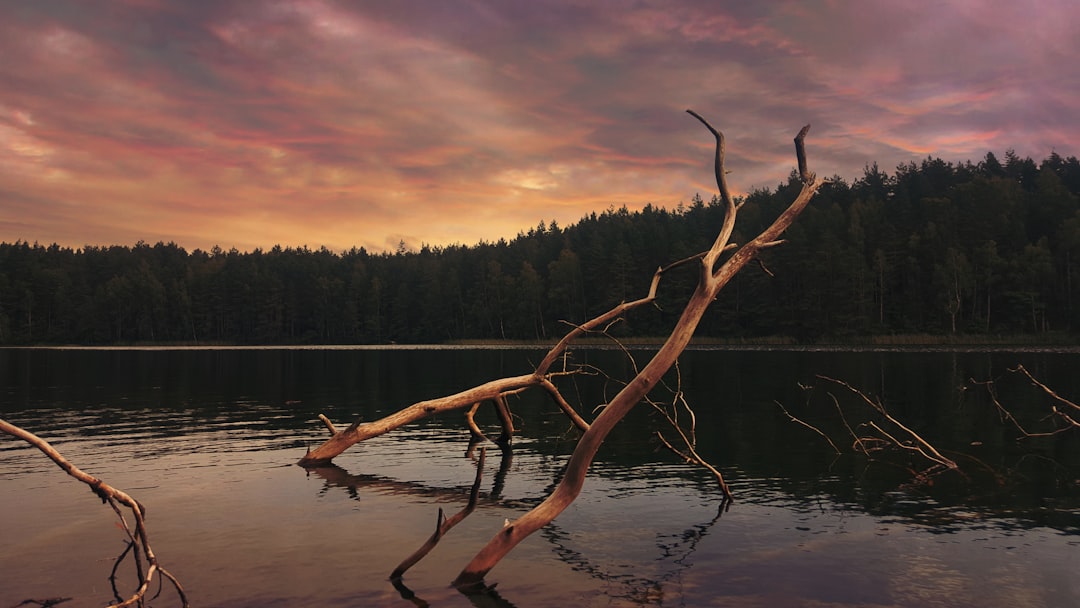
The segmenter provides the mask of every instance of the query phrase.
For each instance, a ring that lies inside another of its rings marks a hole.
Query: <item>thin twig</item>
[[[852,429],[845,416],[837,398],[833,393],[827,392],[839,414],[841,420],[850,435],[854,438],[855,444],[859,447],[859,451],[868,455],[869,453],[863,442],[861,437]]]
[[[841,452],[826,434],[816,427],[794,416],[785,408],[783,404],[778,401],[774,400],[774,402],[791,421],[799,424],[815,432],[826,440],[836,453],[838,456]]]
[[[955,470],[959,468],[955,462],[941,454],[935,447],[894,417],[889,414],[883,404],[878,401],[873,401],[863,393],[846,382],[818,374],[819,378],[841,385],[858,396],[881,414],[885,419],[902,430],[933,456],[926,455],[929,459],[942,464],[950,469]]]

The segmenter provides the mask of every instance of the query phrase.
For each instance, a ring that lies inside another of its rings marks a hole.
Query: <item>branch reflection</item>
[[[607,592],[611,597],[620,597],[642,605],[660,604],[664,596],[671,593],[666,589],[693,565],[690,557],[711,529],[730,508],[732,501],[726,499],[721,501],[714,516],[709,520],[675,533],[658,535],[656,539],[657,561],[666,564],[663,572],[653,577],[614,571],[590,558],[582,549],[574,547],[573,535],[554,522],[542,529],[540,536],[548,541],[557,557],[572,569],[599,581],[615,584],[621,591],[615,593]],[[332,488],[341,488],[352,498],[358,500],[361,492],[377,492],[386,494],[452,500],[462,500],[462,487],[440,488],[413,481],[403,481],[375,474],[352,474],[338,465],[304,468],[308,475],[315,475],[325,482],[319,493],[326,494]],[[501,453],[500,463],[489,493],[479,493],[480,470],[472,487],[474,506],[497,507],[508,509],[530,509],[551,490],[557,480],[540,492],[540,498],[527,500],[501,498],[513,457],[513,451],[508,445],[500,445]],[[485,584],[457,590],[475,606],[487,608],[507,608],[515,605],[495,591],[495,584]],[[405,584],[401,573],[389,580],[401,598],[418,607],[426,607],[430,604],[420,597]],[[482,468],[484,454],[475,450],[483,441],[470,441],[464,456],[475,461]],[[461,511],[467,515],[472,511],[467,506]],[[435,535],[436,541],[441,533],[437,530]]]

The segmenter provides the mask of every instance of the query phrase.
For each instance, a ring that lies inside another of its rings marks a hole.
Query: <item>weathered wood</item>
[[[185,608],[190,605],[181,585],[173,575],[161,567],[148,539],[148,535],[145,525],[145,507],[128,494],[83,471],[64,457],[44,439],[24,429],[0,419],[0,431],[23,441],[38,449],[70,476],[85,484],[105,503],[110,505],[119,517],[121,526],[133,544],[137,544],[145,554],[149,565],[145,573],[139,570],[140,585],[129,599],[120,601],[108,608],[123,608],[137,604],[141,605],[151,582],[156,573],[170,580],[177,592]],[[117,504],[125,505],[131,512],[135,521],[135,529],[131,530]]]
[[[715,137],[717,146],[714,170],[716,179],[726,206],[726,213],[720,233],[713,245],[701,258],[702,267],[699,283],[667,340],[649,362],[607,405],[582,436],[568,462],[562,478],[552,493],[539,505],[497,533],[459,574],[453,583],[460,588],[467,589],[482,586],[485,575],[521,541],[540,528],[548,524],[571,504],[583,487],[586,473],[599,447],[613,428],[657,383],[672,366],[688,344],[705,311],[723,287],[763,249],[776,245],[778,238],[805,208],[820,186],[813,173],[805,172],[802,189],[792,203],[773,223],[754,239],[737,250],[720,267],[716,268],[721,254],[729,249],[729,241],[735,225],[737,207],[727,190],[723,160],[724,150],[724,136],[697,113],[690,111],[692,115],[704,124]],[[796,139],[797,156],[804,158],[803,138],[809,127],[805,127]]]
[[[466,506],[449,518],[444,518],[442,507],[439,508],[435,530],[425,543],[412,554],[401,562],[392,572],[390,576],[391,579],[400,579],[406,571],[421,560],[436,546],[443,536],[475,510],[477,504],[483,469],[486,458],[486,448],[482,448],[478,459],[475,477]]]
[[[572,328],[557,344],[550,349],[533,373],[494,380],[452,395],[416,403],[376,421],[362,424],[358,420],[346,430],[335,433],[321,445],[307,453],[297,464],[306,467],[323,466],[355,444],[386,433],[431,415],[471,407],[480,401],[495,400],[506,394],[541,385],[550,392],[551,369],[574,341],[584,335],[606,325],[635,309],[655,301],[657,288],[663,275],[681,264],[697,259],[702,256],[695,256],[657,270],[654,274],[648,295],[635,301],[621,303],[604,313]],[[563,398],[556,398],[556,402],[578,428],[584,428],[588,425]],[[558,395],[557,389],[552,395]]]
[[[495,399],[504,392],[524,387],[538,385],[543,378],[535,374],[525,374],[491,381],[452,395],[416,403],[376,421],[355,425],[344,431],[337,432],[321,445],[307,453],[297,464],[308,467],[329,464],[332,460],[350,447],[361,441],[384,434],[400,427],[435,414],[470,407],[477,402]]]
[[[501,445],[509,445],[512,441],[512,437],[515,431],[511,414],[504,394],[500,394],[494,401],[496,411],[502,426],[502,432],[496,442]]]
[[[474,403],[467,411],[465,415],[467,424],[470,430],[471,440],[474,441],[482,441],[487,439],[486,437],[475,421],[475,415],[478,410],[481,402]]]
[[[343,431],[334,431],[328,440],[305,456],[299,464],[306,466],[324,465],[356,443],[382,434],[430,415],[457,409],[470,408],[467,415],[474,437],[478,431],[472,418],[478,403],[488,400],[495,402],[503,425],[503,439],[508,439],[514,428],[504,400],[506,394],[538,386],[547,391],[583,433],[556,488],[542,503],[496,534],[461,572],[455,581],[459,588],[474,588],[481,584],[487,572],[518,543],[561,513],[580,493],[587,471],[598,449],[614,426],[657,385],[689,343],[704,313],[722,288],[743,268],[764,250],[783,243],[779,238],[805,208],[822,183],[807,169],[804,141],[809,125],[803,128],[794,140],[802,188],[788,208],[754,239],[740,247],[730,242],[741,203],[737,203],[729,191],[724,164],[725,143],[723,134],[696,112],[687,110],[714,135],[716,142],[714,173],[725,211],[722,227],[709,250],[660,268],[654,273],[647,295],[637,300],[621,303],[610,310],[571,329],[545,356],[531,374],[494,380],[449,396],[416,403],[374,422],[362,424],[358,421]],[[654,302],[661,278],[668,271],[693,261],[701,264],[698,284],[670,335],[650,361],[611,401],[591,424],[584,421],[565,400],[551,381],[553,367],[575,340],[610,323],[637,308]],[[730,251],[734,251],[722,264],[720,257]],[[715,468],[726,494],[731,494]]]

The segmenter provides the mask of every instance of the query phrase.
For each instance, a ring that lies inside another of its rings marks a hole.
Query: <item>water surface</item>
[[[659,421],[644,408],[636,409],[602,448],[581,496],[561,517],[520,545],[487,577],[498,589],[487,605],[550,606],[1080,606],[1080,437],[1075,433],[1019,441],[972,379],[1002,378],[998,396],[1021,418],[1038,422],[1048,401],[1004,370],[1021,362],[1064,395],[1080,395],[1079,356],[1071,352],[866,352],[718,350],[687,352],[680,366],[682,386],[696,411],[699,450],[722,469],[738,500],[724,512],[714,479],[658,446],[653,435]],[[459,594],[448,583],[487,539],[542,498],[556,480],[576,437],[563,416],[540,395],[512,399],[520,430],[510,454],[489,449],[478,507],[403,579],[415,598],[407,600],[387,579],[390,571],[431,534],[439,507],[451,514],[464,506],[477,464],[460,413],[439,416],[351,448],[327,468],[306,471],[292,464],[325,436],[319,412],[344,425],[359,415],[369,421],[415,401],[453,392],[498,376],[523,373],[543,355],[539,350],[415,349],[0,349],[0,411],[5,419],[43,436],[75,464],[146,503],[151,540],[163,565],[180,578],[195,606],[407,605],[466,606],[482,601]],[[0,441],[0,607],[32,598],[74,597],[69,606],[98,606],[112,599],[107,575],[124,544],[112,511],[38,453],[9,438]],[[776,401],[831,433],[839,430],[827,392],[841,397],[854,416],[856,404],[815,376],[839,377],[887,403],[891,411],[941,448],[977,460],[985,475],[943,477],[933,486],[914,484],[904,468],[835,454],[820,437],[786,419]],[[610,397],[618,385],[593,378],[566,391],[587,412]],[[574,358],[622,374],[631,368],[616,351],[578,351]],[[495,417],[484,408],[481,420],[492,429]]]

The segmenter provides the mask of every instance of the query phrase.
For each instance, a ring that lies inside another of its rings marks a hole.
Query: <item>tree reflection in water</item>
[[[692,565],[688,558],[696,551],[698,544],[730,508],[732,501],[726,498],[721,500],[714,517],[680,532],[658,537],[657,548],[660,554],[657,560],[671,564],[664,573],[656,577],[649,577],[612,572],[589,557],[586,553],[571,546],[571,535],[554,522],[541,530],[540,536],[548,542],[559,559],[575,571],[583,573],[594,579],[615,584],[627,591],[611,595],[642,604],[653,604],[663,599],[665,587]],[[326,481],[318,493],[323,496],[333,488],[342,488],[353,500],[359,500],[361,491],[375,491],[387,494],[431,498],[450,501],[460,501],[464,491],[468,497],[468,489],[435,487],[419,482],[405,481],[374,474],[353,474],[335,464],[306,468],[307,473]],[[501,445],[500,463],[489,493],[478,492],[482,469],[478,470],[470,502],[485,509],[500,508],[510,510],[532,508],[541,498],[526,500],[500,498],[514,457],[510,445]],[[496,592],[496,584],[482,584],[457,589],[475,606],[483,608],[511,608],[516,605]],[[402,598],[419,607],[428,607],[428,603],[406,585],[403,576],[392,576],[389,581]],[[484,461],[483,450],[477,458],[475,449],[479,442],[471,441],[465,454],[482,468]],[[549,486],[538,494],[543,497],[559,481],[557,476]],[[462,519],[473,511],[467,505],[457,515]],[[437,531],[427,543],[432,545],[443,536]],[[443,523],[441,507],[438,522]],[[674,542],[662,542],[666,538]]]

